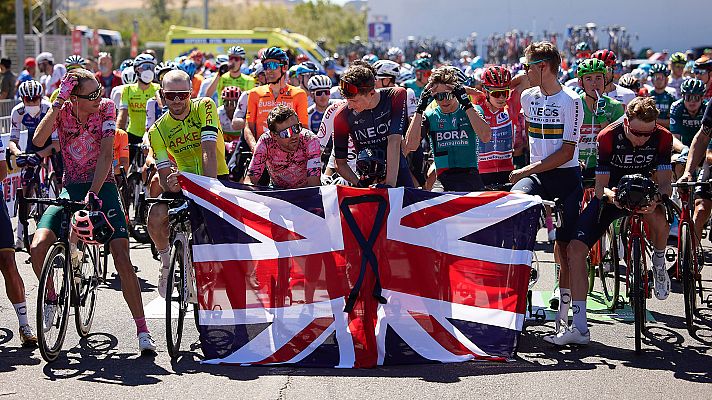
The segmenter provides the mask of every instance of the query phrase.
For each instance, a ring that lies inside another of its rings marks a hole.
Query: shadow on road
[[[32,366],[40,364],[40,360],[32,355],[37,349],[21,347],[19,343],[19,340],[11,330],[6,328],[0,328],[0,373],[4,372],[8,372],[16,370],[18,366]]]

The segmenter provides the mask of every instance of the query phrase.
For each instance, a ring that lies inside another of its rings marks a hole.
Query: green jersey
[[[217,88],[217,92],[218,106],[221,106],[223,102],[221,96],[222,90],[226,87],[235,86],[239,88],[243,92],[251,89],[255,87],[255,79],[249,75],[243,74],[236,78],[231,77],[229,71],[221,76],[218,81]]]
[[[147,101],[155,96],[156,92],[160,89],[160,85],[153,83],[149,84],[146,90],[141,90],[138,83],[125,85],[122,92],[121,99],[120,109],[128,111],[129,122],[126,131],[130,134],[135,136],[142,137],[146,131],[145,123],[146,121],[146,107]]]
[[[413,90],[415,94],[415,99],[419,99],[423,91],[425,86],[420,86],[416,83],[416,79],[411,79],[404,82],[402,83],[403,87],[409,88]]]
[[[624,115],[624,108],[622,104],[613,98],[603,95],[599,101],[596,112],[592,111],[587,104],[585,100],[587,94],[583,93],[581,97],[584,113],[583,123],[580,130],[579,149],[579,159],[584,165],[586,169],[592,169],[596,167],[597,153],[597,145],[596,138],[601,130]]]
[[[478,138],[465,111],[460,106],[454,113],[444,113],[439,106],[434,109],[424,112],[421,134],[429,139],[434,156],[434,160],[438,174],[450,168],[478,168]],[[481,108],[478,112],[482,114]]]

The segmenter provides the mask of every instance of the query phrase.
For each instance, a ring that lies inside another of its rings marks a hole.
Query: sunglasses
[[[96,90],[92,92],[87,95],[82,95],[76,94],[75,96],[78,98],[87,100],[92,101],[96,100],[101,97],[103,90],[103,86],[99,85]]]
[[[693,102],[700,102],[702,99],[702,95],[690,94],[684,94],[683,97],[684,101]]]
[[[339,84],[341,95],[345,98],[352,98],[359,94],[360,91],[364,91],[373,89],[373,86],[358,86],[341,79]]]
[[[155,68],[155,66],[150,63],[147,62],[134,67],[135,71],[139,72],[149,70],[153,71]]]
[[[223,104],[227,107],[237,107],[238,103],[238,100],[223,100]]]
[[[269,61],[267,62],[263,62],[262,65],[265,70],[276,70],[282,67],[283,64],[279,62],[275,61]]]
[[[313,91],[314,96],[330,96],[330,90],[325,90],[325,89],[323,90],[317,90]]]
[[[440,93],[435,93],[434,92],[433,97],[436,101],[440,101],[449,100],[455,97],[453,95],[451,92],[442,92]]]
[[[24,98],[23,96],[23,101],[26,102],[34,102],[39,100],[43,97],[41,96],[37,96],[31,97],[25,96]]]
[[[703,74],[708,72],[708,71],[704,69],[693,69],[692,73],[698,75]]]
[[[523,69],[524,67],[525,72],[528,72],[533,64],[534,65],[550,60],[550,58],[545,58],[539,60],[523,64]]]
[[[511,91],[511,89],[507,89],[491,90],[487,89],[487,91],[491,97],[496,98],[500,98],[504,97],[505,98],[509,98]]]
[[[231,56],[230,55],[229,60],[239,61],[243,61],[243,58],[238,56]]]
[[[163,91],[163,96],[166,100],[171,101],[183,101],[189,98],[192,92],[188,91]]]
[[[300,123],[291,126],[279,132],[274,133],[280,138],[285,139],[287,139],[296,136],[300,133],[302,128]]]
[[[639,137],[649,137],[655,133],[657,129],[655,128],[649,131],[641,131],[635,130],[630,127],[630,125],[627,125],[627,128],[630,133],[634,136]]]

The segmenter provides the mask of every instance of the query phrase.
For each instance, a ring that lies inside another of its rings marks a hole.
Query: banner
[[[364,189],[339,186],[327,186],[290,190],[261,190],[186,173],[180,178],[184,193],[192,200],[193,257],[199,298],[200,340],[206,363],[252,365],[275,364],[348,368],[436,362],[459,362],[476,359],[503,360],[512,357],[524,319],[532,253],[542,205],[537,198],[503,192],[461,193],[435,193],[414,189]]]

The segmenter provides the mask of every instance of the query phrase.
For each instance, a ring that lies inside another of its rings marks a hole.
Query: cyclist
[[[332,83],[332,87],[337,86],[341,75],[337,73],[336,68],[336,62],[332,57],[328,57],[322,60],[322,64],[327,76],[331,79]]]
[[[308,81],[314,76],[319,74],[319,70],[313,62],[307,61],[295,66],[297,67],[295,72],[297,81],[299,87],[307,93],[308,101],[308,108],[314,104],[314,100],[311,95],[311,92],[308,87]]]
[[[693,78],[684,81],[680,88],[682,98],[674,102],[670,109],[670,130],[674,137],[679,140],[685,146],[679,156],[673,160],[675,176],[682,177],[683,169],[688,159],[689,149],[695,135],[700,128],[707,101],[702,98],[705,90],[705,86],[703,82],[697,79]]]
[[[161,84],[160,94],[169,111],[159,118],[149,131],[150,144],[155,157],[160,186],[164,192],[179,192],[178,175],[181,171],[212,177],[227,177],[228,172],[225,160],[225,145],[218,118],[215,103],[209,98],[190,99],[191,91],[190,77],[183,71],[178,70],[166,73]],[[150,207],[147,223],[149,234],[158,250],[162,267],[158,283],[159,294],[165,298],[169,262],[168,206],[161,204],[155,204]],[[174,160],[176,167],[172,167],[170,157]]]
[[[420,99],[416,113],[410,124],[406,137],[405,152],[415,151],[420,145],[422,138],[428,138],[432,147],[437,175],[434,191],[462,191],[466,192],[482,190],[483,186],[478,169],[477,147],[479,141],[489,142],[491,138],[491,129],[474,108],[470,99],[453,70],[446,66],[435,70],[429,78],[428,83]],[[425,111],[434,97],[437,105],[433,110]]]
[[[558,315],[568,315],[570,292],[568,264],[566,260],[566,247],[573,236],[582,196],[581,174],[578,159],[578,145],[583,114],[582,104],[580,96],[570,88],[562,86],[557,79],[561,57],[555,45],[549,42],[534,42],[525,49],[526,62],[524,66],[528,80],[532,87],[523,91],[521,97],[521,105],[526,121],[527,132],[529,139],[530,164],[522,168],[513,170],[510,176],[510,182],[514,183],[512,191],[535,195],[540,195],[544,199],[552,201],[558,198],[563,206],[561,226],[556,229],[554,252],[561,265],[559,277],[561,302]]]
[[[702,81],[706,86],[706,90],[703,96],[704,100],[708,100],[712,99],[712,58],[705,55],[703,55],[694,62],[693,73],[694,77]]]
[[[246,183],[255,184],[259,181],[266,167],[271,179],[271,186],[281,189],[290,189],[321,185],[321,150],[318,138],[310,131],[302,127],[294,110],[286,105],[278,105],[270,111],[267,120],[269,131],[262,134],[256,145],[253,157],[248,169]]]
[[[604,89],[605,95],[621,103],[625,106],[634,98],[636,97],[636,93],[619,85],[614,82],[614,76],[617,60],[616,54],[612,51],[607,49],[603,49],[595,52],[592,57],[602,60],[605,64],[607,69],[607,73],[605,77],[605,87]]]
[[[44,89],[44,93],[47,97],[55,90],[59,88],[59,84],[62,78],[67,72],[65,66],[61,64],[54,64],[54,56],[48,52],[41,52],[36,58],[37,67],[42,74],[40,78],[40,82]]]
[[[232,121],[234,114],[238,107],[238,102],[242,94],[239,87],[233,86],[228,86],[223,89],[220,97],[223,104],[217,108],[217,112],[223,134],[224,140],[226,144],[233,141],[240,139],[241,134],[240,130],[235,131],[233,128]]]
[[[386,185],[412,187],[413,184],[407,162],[401,151],[401,144],[407,119],[406,90],[398,87],[375,90],[375,69],[366,63],[353,63],[342,75],[340,83],[341,96],[346,99],[345,103],[339,104],[334,114],[333,125],[333,139],[336,168],[339,175],[353,185],[357,185],[360,180],[348,164],[348,139],[352,139],[357,154],[365,147],[379,148],[386,154],[387,168]]]
[[[315,103],[308,107],[309,125],[309,130],[316,134],[319,130],[320,125],[327,108],[338,101],[330,99],[331,79],[325,75],[314,75],[308,80],[307,87]]]
[[[687,58],[684,53],[676,52],[671,55],[669,61],[671,73],[668,82],[668,86],[674,89],[680,94],[681,83],[687,79],[683,75],[684,69],[687,62]]]
[[[119,71],[113,70],[113,63],[111,54],[106,52],[99,53],[98,62],[99,69],[95,74],[105,91],[103,97],[109,98],[113,88],[122,85],[121,75]]]
[[[121,100],[117,121],[118,127],[129,133],[129,143],[135,145],[141,144],[145,132],[146,104],[149,99],[154,97],[160,86],[153,82],[155,75],[156,60],[153,56],[143,53],[136,57],[133,64],[133,68],[139,81],[133,84],[128,84],[122,89]],[[130,160],[134,159],[136,148],[130,146]]]
[[[658,63],[651,66],[649,75],[653,85],[653,90],[648,93],[655,101],[660,113],[657,123],[669,129],[670,123],[669,119],[670,113],[670,105],[676,100],[677,94],[672,88],[668,88],[667,86],[669,71],[665,64]]]
[[[307,102],[307,94],[300,88],[287,84],[287,73],[289,59],[286,52],[278,47],[271,47],[262,54],[262,65],[265,71],[267,84],[248,91],[246,122],[243,136],[250,148],[254,151],[257,137],[269,131],[266,123],[269,112],[278,104],[290,105],[296,112],[303,127],[308,125]]]
[[[621,103],[603,94],[605,76],[607,72],[604,62],[596,58],[591,58],[583,61],[576,70],[579,81],[579,87],[583,88],[584,93],[580,95],[584,112],[579,143],[579,160],[581,164],[583,179],[593,179],[595,175],[595,169],[597,156],[596,139],[601,130],[624,115],[624,108]]]
[[[245,60],[246,54],[245,50],[240,46],[233,46],[228,49],[228,63],[220,66],[218,78],[213,80],[206,92],[206,96],[210,97],[214,93],[222,94],[224,88],[231,86],[238,87],[242,92],[247,91],[255,87],[255,79],[249,75],[241,73],[241,66]],[[222,98],[218,98],[218,106],[222,106]]]
[[[33,136],[33,145],[43,145],[53,132],[57,131],[65,167],[64,187],[59,197],[75,200],[84,199],[89,209],[103,212],[115,230],[109,245],[120,278],[122,291],[134,319],[140,351],[155,351],[155,344],[149,332],[144,315],[140,287],[129,256],[128,232],[126,228],[126,219],[119,201],[119,196],[111,169],[114,137],[116,129],[115,108],[109,99],[102,98],[101,87],[92,72],[80,68],[70,71],[62,81],[59,95]],[[60,229],[62,214],[60,207],[50,207],[45,211],[35,233],[31,249],[31,258],[35,274],[40,277],[43,262],[50,245],[55,242],[57,233]],[[51,317],[58,307],[52,304],[45,304],[46,315]]]
[[[24,283],[18,271],[16,263],[13,242],[12,224],[4,197],[2,198],[0,208],[0,270],[4,278],[6,291],[8,298],[12,304],[17,316],[19,324],[19,334],[22,346],[33,347],[37,345],[37,339],[29,323],[27,316],[27,308]],[[6,153],[0,140],[0,181],[5,179],[7,175],[8,167],[6,163]],[[21,86],[28,82],[37,82],[35,81],[25,81]]]
[[[373,64],[376,72],[376,89],[395,87],[399,78],[401,69],[399,64],[390,60],[380,60]],[[418,99],[415,95],[415,93],[412,88],[407,88],[407,114],[410,119],[414,115],[417,105]]]
[[[414,61],[412,65],[415,72],[415,78],[403,82],[402,86],[413,90],[416,98],[420,98],[422,92],[432,72],[432,61],[428,58],[422,58]]]
[[[669,196],[671,192],[671,170],[670,157],[672,149],[672,136],[668,130],[656,123],[658,112],[653,99],[640,97],[633,100],[626,108],[625,117],[606,127],[598,136],[598,159],[596,169],[595,197],[586,207],[579,218],[576,237],[569,243],[567,254],[571,272],[571,294],[573,298],[573,326],[569,328],[567,314],[559,314],[557,320],[557,331],[552,335],[545,336],[544,340],[558,345],[577,344],[589,344],[590,336],[586,320],[586,298],[588,290],[588,278],[586,259],[590,248],[600,239],[607,228],[613,221],[628,214],[614,201],[616,188],[623,175],[640,174],[653,178],[659,186],[660,193]],[[663,300],[667,298],[670,288],[670,281],[665,265],[664,255],[669,229],[663,205],[655,202],[641,211],[650,231],[650,239],[654,248],[652,259],[654,277],[654,291],[657,298]]]

